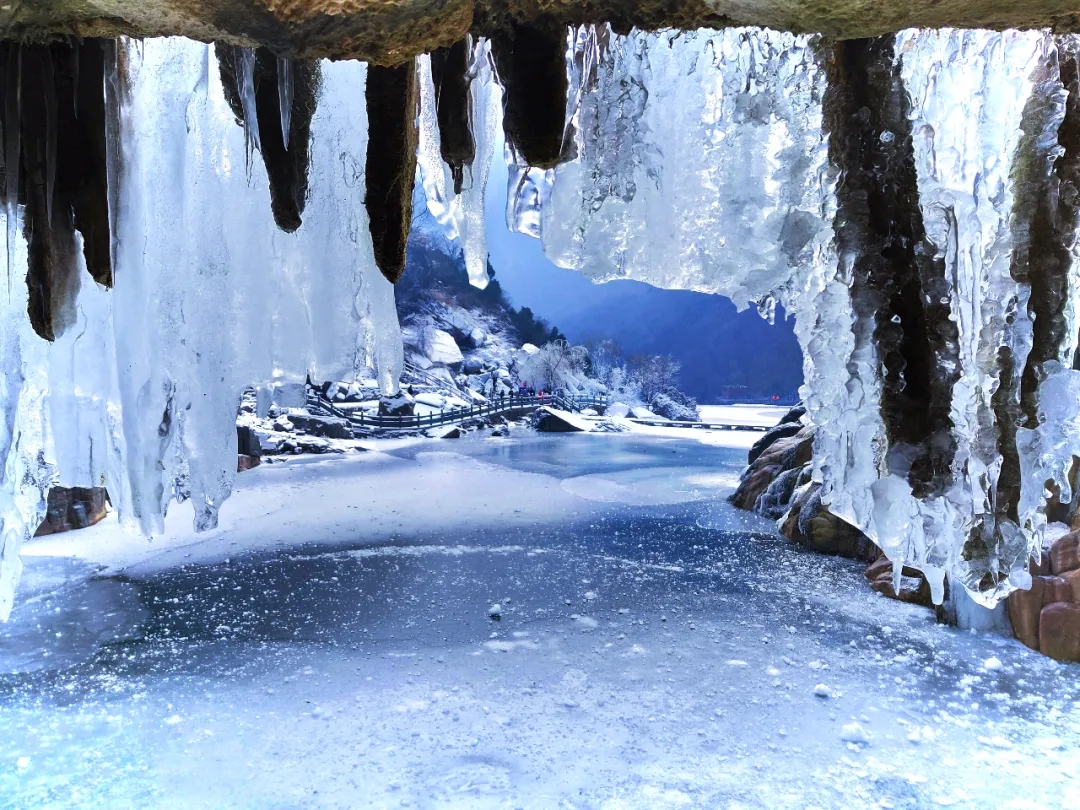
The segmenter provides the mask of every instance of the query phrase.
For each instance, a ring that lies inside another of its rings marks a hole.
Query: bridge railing
[[[308,399],[309,405],[336,417],[347,420],[354,426],[362,429],[419,430],[517,411],[530,410],[543,406],[552,406],[563,410],[578,411],[590,407],[605,407],[608,399],[604,396],[584,397],[570,397],[560,393],[530,396],[517,394],[489,400],[484,403],[444,410],[423,415],[413,414],[394,415],[374,414],[341,409],[316,390],[309,390]]]

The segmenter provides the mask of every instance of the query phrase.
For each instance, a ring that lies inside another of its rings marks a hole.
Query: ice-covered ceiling
[[[0,7],[0,31],[13,38],[37,38],[49,34],[108,38],[177,36],[249,46],[264,45],[280,55],[304,58],[357,58],[393,67],[419,54],[460,41],[466,34],[489,35],[510,20],[528,24],[567,24],[610,23],[615,31],[757,26],[798,33],[818,33],[837,38],[864,38],[911,28],[961,27],[1000,30],[1007,28],[1051,28],[1060,34],[1080,30],[1080,9],[1074,0],[768,0],[497,0],[490,2],[461,0],[36,0],[32,2],[13,2]]]

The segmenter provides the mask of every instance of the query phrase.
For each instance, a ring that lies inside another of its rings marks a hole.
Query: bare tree
[[[650,355],[635,359],[636,372],[640,382],[642,399],[647,403],[666,388],[675,386],[682,366],[672,355]]]

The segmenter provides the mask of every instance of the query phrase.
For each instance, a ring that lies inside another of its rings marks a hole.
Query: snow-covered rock
[[[622,402],[613,402],[606,407],[605,416],[619,418],[626,418],[630,412],[630,406]]]
[[[487,340],[487,333],[482,329],[478,327],[472,329],[469,335],[471,344],[473,348],[482,348]]]
[[[464,358],[461,351],[452,335],[444,330],[432,328],[428,331],[426,356],[433,364],[454,365],[461,363]]]

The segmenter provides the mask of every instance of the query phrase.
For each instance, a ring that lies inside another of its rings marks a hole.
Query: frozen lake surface
[[[26,575],[11,622],[0,627],[0,807],[48,807],[883,808],[961,807],[1072,808],[1080,806],[1080,667],[1056,664],[1007,639],[939,627],[929,611],[889,601],[869,591],[858,563],[804,553],[773,533],[773,526],[723,503],[744,464],[747,435],[726,438],[742,447],[703,445],[690,436],[535,435],[521,431],[510,438],[388,443],[360,456],[289,460],[242,474],[215,533],[193,535],[189,508],[174,508],[166,536],[149,543],[120,532],[112,518],[88,530],[36,540],[25,551]]]

